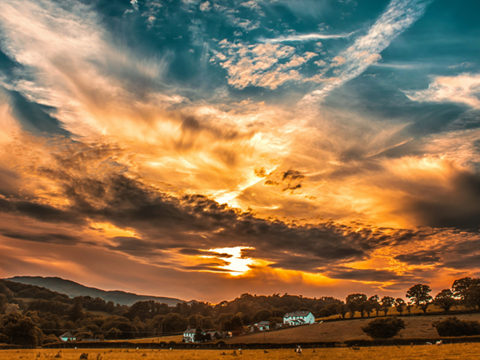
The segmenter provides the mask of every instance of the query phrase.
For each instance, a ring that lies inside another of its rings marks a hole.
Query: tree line
[[[345,302],[335,306],[331,305],[323,309],[319,313],[319,317],[328,317],[334,315],[340,315],[344,320],[348,314],[352,319],[357,312],[362,317],[369,316],[374,312],[377,317],[381,311],[386,315],[393,307],[401,316],[405,311],[410,314],[413,307],[420,309],[425,314],[430,306],[434,305],[440,308],[447,314],[454,307],[461,305],[467,308],[476,308],[480,310],[480,278],[474,278],[466,277],[454,281],[452,285],[451,289],[442,289],[434,298],[431,294],[432,291],[429,285],[421,284],[417,284],[408,289],[405,295],[406,301],[402,298],[396,298],[389,296],[385,296],[381,299],[376,295],[368,297],[366,294],[356,293],[348,295]]]
[[[261,321],[269,321],[272,325],[283,322],[283,317],[286,313],[301,310],[311,311],[316,318],[338,315],[342,318],[354,317],[356,312],[363,316],[381,312],[385,315],[394,307],[400,316],[416,307],[426,312],[429,306],[434,304],[448,313],[453,306],[461,305],[471,308],[480,308],[480,279],[465,277],[454,282],[451,289],[444,289],[434,297],[430,295],[431,291],[429,285],[417,284],[408,289],[405,300],[388,296],[380,298],[376,295],[369,296],[358,293],[348,295],[344,301],[331,297],[308,298],[300,295],[280,294],[261,296],[246,293],[231,301],[223,301],[216,305],[204,302],[179,303],[174,307],[152,301],[140,301],[130,306],[115,304],[102,299],[83,296],[73,298],[41,287],[0,280],[0,343],[14,343],[26,346],[34,346],[49,342],[59,342],[58,337],[69,330],[77,339],[128,339],[159,336],[168,334],[181,333],[188,328],[200,328],[205,330],[242,332],[246,325],[252,325]]]

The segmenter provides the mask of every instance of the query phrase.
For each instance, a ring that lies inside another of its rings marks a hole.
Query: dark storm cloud
[[[156,257],[161,250],[182,248],[181,253],[203,249],[232,246],[251,246],[255,257],[270,260],[280,267],[313,270],[328,263],[364,258],[374,249],[395,239],[377,231],[358,231],[331,223],[307,226],[289,225],[281,221],[271,221],[260,219],[249,213],[243,213],[199,195],[189,195],[178,198],[171,196],[141,182],[116,172],[114,161],[110,172],[107,165],[105,176],[91,178],[85,170],[91,162],[103,160],[105,156],[111,157],[112,149],[108,147],[83,148],[79,145],[82,151],[68,151],[56,156],[56,164],[38,169],[38,173],[56,181],[65,197],[71,205],[63,210],[50,206],[22,200],[0,199],[0,209],[4,212],[13,212],[43,221],[86,224],[89,219],[96,221],[107,221],[121,228],[134,228],[142,238],[117,237],[110,249],[136,255]],[[293,178],[298,178],[299,174],[292,174]],[[305,259],[298,263],[299,256]],[[222,256],[214,253],[206,255]]]
[[[437,263],[441,261],[441,259],[435,251],[425,251],[409,254],[404,254],[396,256],[395,259],[408,264],[413,265],[423,265]]]
[[[64,223],[79,224],[86,224],[86,219],[78,216],[79,214],[73,210],[61,210],[49,205],[37,203],[32,201],[8,199],[0,198],[0,212],[15,214],[32,218],[40,221]]]
[[[115,245],[107,245],[106,247],[112,250],[117,250],[126,253],[134,255],[144,255],[153,256],[154,253],[158,254],[159,247],[157,244],[139,239],[134,237],[116,237],[112,239]]]
[[[44,243],[58,244],[65,245],[76,245],[82,241],[81,237],[62,234],[56,233],[32,234],[21,233],[5,232],[0,232],[1,235],[7,237],[14,239],[29,241]]]
[[[461,258],[445,262],[442,266],[442,268],[450,268],[462,270],[475,268],[479,268],[480,266],[480,255],[473,255],[469,256],[462,256]]]
[[[396,280],[401,280],[405,278],[405,275],[400,276],[393,272],[385,270],[365,269],[353,269],[345,267],[335,267],[332,269],[325,269],[324,274],[330,278],[337,279],[349,280],[366,281],[373,281],[382,282]]]
[[[476,174],[467,172],[458,172],[453,178],[448,188],[440,188],[433,184],[429,189],[425,189],[425,193],[409,199],[406,204],[407,210],[416,215],[420,220],[423,225],[433,227],[441,228],[448,227],[471,230],[478,230],[480,226],[480,176]],[[416,191],[420,192],[421,187]]]
[[[178,252],[185,255],[198,256],[205,256],[223,258],[231,258],[234,256],[233,255],[225,253],[219,253],[214,251],[210,251],[194,249],[184,248],[186,249],[180,249]]]
[[[118,171],[115,152],[121,151],[114,146],[87,146],[77,143],[74,149],[64,149],[55,155],[52,163],[34,170],[39,174],[55,182],[60,190],[56,194],[63,196],[69,205],[61,209],[20,199],[0,199],[0,208],[4,212],[15,213],[44,221],[86,225],[91,221],[110,223],[122,229],[134,229],[138,237],[117,237],[112,239],[112,244],[102,246],[110,250],[144,258],[150,263],[165,266],[181,266],[171,258],[170,250],[183,255],[197,256],[206,255],[208,264],[193,264],[184,270],[212,271],[215,266],[222,266],[230,255],[205,250],[221,247],[244,246],[252,249],[242,249],[242,256],[263,259],[270,262],[270,267],[319,273],[324,273],[333,278],[359,280],[392,281],[399,282],[401,277],[390,271],[360,270],[339,266],[348,262],[366,260],[376,249],[389,248],[428,239],[436,234],[436,230],[373,228],[356,222],[348,226],[332,222],[305,225],[258,218],[254,214],[230,208],[201,195],[186,195],[175,197],[143,182],[141,178]],[[396,259],[404,262],[437,261],[436,254],[418,253]],[[463,189],[476,189],[477,182],[466,179],[459,181]],[[85,169],[102,164],[101,175],[95,175]],[[289,171],[281,176],[297,179],[303,178],[299,172]],[[26,239],[25,235],[13,234],[10,238]]]

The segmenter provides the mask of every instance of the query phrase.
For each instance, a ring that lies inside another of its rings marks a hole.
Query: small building
[[[196,329],[194,329],[188,328],[188,329],[184,331],[182,341],[186,343],[194,343],[195,341],[195,339]]]
[[[66,342],[67,341],[75,341],[76,339],[72,334],[71,332],[67,332],[60,336],[60,338],[61,340]]]
[[[270,322],[268,321],[262,321],[257,324],[254,325],[257,325],[259,330],[262,331],[269,330],[270,324]]]
[[[283,319],[283,323],[286,325],[296,326],[301,325],[311,324],[315,323],[315,318],[311,312],[309,311],[294,311],[296,312],[286,313]]]

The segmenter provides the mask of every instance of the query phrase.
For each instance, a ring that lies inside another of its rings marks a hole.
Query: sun
[[[245,273],[250,270],[249,265],[253,264],[255,260],[248,258],[242,257],[242,250],[247,249],[254,249],[250,247],[239,246],[235,247],[231,247],[210,249],[210,251],[222,254],[228,254],[232,257],[217,257],[229,263],[228,265],[220,266],[219,265],[219,269],[226,270],[233,276],[241,275]]]

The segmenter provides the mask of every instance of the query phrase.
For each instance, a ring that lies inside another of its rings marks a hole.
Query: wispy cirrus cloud
[[[269,43],[293,42],[302,42],[319,40],[326,39],[336,39],[347,38],[354,34],[354,32],[349,33],[339,34],[321,34],[319,33],[301,34],[287,36],[283,36],[275,38],[268,38],[262,37],[258,39],[260,42]]]
[[[355,78],[365,71],[369,66],[377,61],[381,58],[380,53],[389,46],[394,39],[419,19],[424,13],[428,4],[433,0],[392,0],[385,11],[369,30],[367,34],[357,38],[353,44],[345,50],[338,54],[336,58],[342,60],[342,66],[337,69],[338,74],[333,81],[329,81],[326,77],[327,84],[322,89],[314,91],[303,98],[302,102],[313,102],[321,100],[334,89]],[[326,78],[322,73],[319,77]]]

